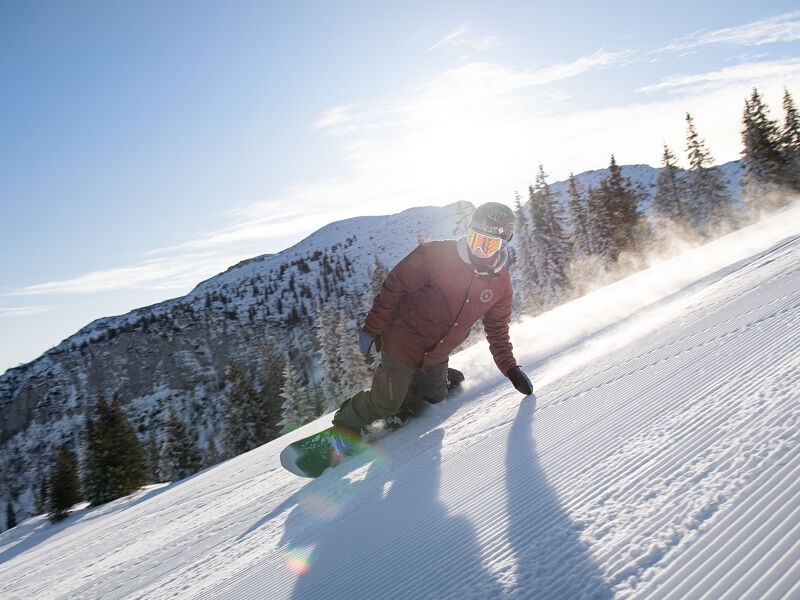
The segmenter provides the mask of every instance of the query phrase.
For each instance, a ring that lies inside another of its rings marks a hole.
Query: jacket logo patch
[[[481,292],[481,293],[479,297],[481,302],[486,303],[492,300],[493,298],[493,291],[490,289],[486,289]]]

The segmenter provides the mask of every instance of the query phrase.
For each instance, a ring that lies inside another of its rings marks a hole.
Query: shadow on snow
[[[558,600],[599,599],[613,598],[613,593],[589,555],[586,545],[580,540],[578,527],[572,522],[547,480],[546,475],[538,461],[533,434],[533,426],[536,407],[535,395],[522,400],[508,436],[506,458],[507,509],[509,521],[509,540],[516,562],[515,587],[508,597],[514,598]]]
[[[536,402],[533,396],[523,399],[509,431],[506,452],[505,494],[508,532],[505,540],[513,555],[503,563],[515,565],[501,575],[492,571],[487,547],[481,547],[474,522],[466,516],[455,514],[441,501],[443,428],[439,427],[414,440],[412,451],[402,450],[398,442],[392,452],[396,462],[407,456],[406,464],[389,465],[374,457],[356,456],[307,485],[251,527],[242,537],[249,535],[289,510],[280,542],[281,555],[234,579],[224,596],[261,597],[269,587],[274,597],[289,597],[293,599],[412,598],[499,599],[503,598],[604,599],[614,596],[579,538],[578,529],[564,510],[538,462],[532,433]],[[465,499],[492,504],[477,508],[488,511],[504,498],[502,491]],[[347,479],[360,468],[365,470],[359,482]],[[454,412],[460,403],[453,403],[445,412]],[[480,469],[473,474],[480,481]],[[499,538],[490,531],[488,538]]]

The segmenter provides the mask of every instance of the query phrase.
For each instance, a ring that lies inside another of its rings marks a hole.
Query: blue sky
[[[541,161],[553,182],[573,172],[606,167],[612,152],[619,162],[658,164],[664,141],[683,156],[685,113],[689,110],[718,163],[739,158],[739,121],[745,96],[758,85],[777,119],[784,85],[800,100],[800,11],[793,2],[735,3],[723,2],[617,3],[449,2],[210,2],[202,1],[38,2],[6,0],[0,4],[0,348],[0,371],[30,360],[92,320],[187,293],[194,285],[244,258],[284,249],[328,222],[352,216],[393,213],[415,205],[443,205],[456,200],[513,202],[515,190],[525,190]]]

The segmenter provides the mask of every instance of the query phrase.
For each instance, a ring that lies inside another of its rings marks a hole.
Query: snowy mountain
[[[170,405],[190,428],[192,437],[202,449],[218,432],[227,365],[233,360],[255,381],[265,368],[260,348],[266,338],[273,339],[307,377],[313,380],[317,372],[314,327],[319,304],[335,303],[356,326],[368,307],[368,281],[376,257],[389,269],[422,239],[452,238],[462,232],[473,206],[462,202],[443,207],[415,208],[396,215],[354,218],[325,226],[288,250],[247,260],[204,282],[186,296],[91,323],[31,363],[9,370],[0,377],[0,489],[6,490],[1,499],[11,498],[17,517],[33,515],[34,491],[63,442],[76,446],[86,406],[101,391],[108,397],[118,392],[142,440],[158,436],[165,411]],[[643,189],[645,206],[654,190],[658,170],[645,165],[623,166],[623,174]],[[576,176],[586,189],[597,185],[609,172],[606,168]],[[738,162],[723,166],[734,192],[738,192]],[[556,182],[551,186],[555,193],[566,191],[567,182]]]
[[[260,348],[267,338],[273,339],[283,352],[291,355],[296,366],[313,377],[316,362],[314,326],[318,304],[336,303],[355,323],[366,311],[365,296],[376,256],[390,268],[423,239],[451,238],[463,227],[473,207],[467,203],[456,203],[446,207],[415,208],[396,215],[357,218],[330,224],[284,252],[250,259],[197,286],[187,296],[93,322],[33,362],[6,372],[0,379],[0,488],[14,501],[17,516],[32,515],[34,490],[62,443],[76,444],[86,405],[101,391],[108,397],[119,392],[132,423],[145,442],[150,433],[158,434],[165,410],[171,405],[185,423],[191,424],[191,433],[201,448],[217,433],[227,365],[234,360],[254,381],[264,367]]]
[[[511,328],[517,358],[534,380],[535,396],[523,397],[497,372],[483,343],[454,356],[451,363],[468,374],[465,389],[393,434],[376,439],[372,452],[351,458],[315,481],[297,478],[281,469],[277,455],[288,442],[327,426],[330,416],[181,482],[153,487],[98,508],[78,507],[67,520],[55,526],[37,516],[0,535],[0,595],[5,598],[370,598],[647,598],[796,599],[800,589],[800,203],[757,223]]]

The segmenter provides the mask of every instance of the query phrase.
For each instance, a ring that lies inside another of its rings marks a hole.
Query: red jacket
[[[368,332],[381,335],[385,347],[390,354],[408,364],[420,368],[445,361],[453,350],[468,337],[471,326],[481,317],[493,357],[498,367],[504,374],[516,364],[512,351],[508,329],[512,308],[512,288],[509,273],[503,266],[496,275],[477,273],[474,266],[461,257],[455,240],[422,243],[398,264],[388,275],[366,318],[365,328]]]

